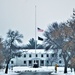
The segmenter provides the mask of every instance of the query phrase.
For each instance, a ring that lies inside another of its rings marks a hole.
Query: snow
[[[11,70],[9,70],[8,74],[5,74],[4,71],[6,70],[0,70],[0,75],[18,75],[18,73],[16,73]]]
[[[5,69],[0,70],[0,75],[17,75],[19,74],[15,72],[26,72],[26,71],[30,72],[28,71],[32,72],[36,71],[37,72],[51,72],[49,71],[53,72],[50,74],[55,75],[61,75],[59,74],[64,75],[75,75],[74,70],[72,73],[71,70],[72,69],[68,68],[68,73],[64,74],[64,67],[58,67],[57,69],[57,73],[55,73],[54,66],[42,67],[37,68],[27,67],[22,66],[24,67],[20,66],[17,66],[19,67],[13,67],[13,70],[9,69],[8,72],[8,74],[6,74],[4,73]]]
[[[50,71],[50,67],[41,67],[37,68],[27,67],[15,67],[14,66],[13,71],[17,71],[15,72],[20,71],[30,71],[35,72],[33,71],[40,72],[49,72]],[[53,71],[52,67],[51,70],[52,71]]]
[[[36,53],[53,53],[53,50],[51,49],[48,51],[43,50],[45,49],[36,49]],[[25,50],[20,50],[21,52],[26,53],[35,53],[35,49],[23,49]]]

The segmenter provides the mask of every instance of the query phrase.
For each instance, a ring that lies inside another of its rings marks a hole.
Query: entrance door
[[[36,62],[39,68],[39,60],[36,60]]]
[[[38,68],[39,66],[39,60],[34,60],[34,65],[33,66],[34,68]]]

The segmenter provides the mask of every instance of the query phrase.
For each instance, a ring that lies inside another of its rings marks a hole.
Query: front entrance
[[[36,62],[39,68],[39,60],[36,60]]]
[[[38,68],[39,66],[39,60],[34,60],[34,65],[33,66],[34,68]]]

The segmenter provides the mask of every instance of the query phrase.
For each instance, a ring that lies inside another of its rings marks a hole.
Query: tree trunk
[[[64,69],[64,73],[67,73],[68,61],[69,63],[70,57],[68,55],[64,54],[63,53],[64,64],[65,64]],[[68,57],[68,58],[67,59],[67,57]]]
[[[71,73],[72,71],[72,66],[71,68]]]
[[[9,61],[8,61],[6,66],[5,73],[6,75],[8,73],[8,69]]]
[[[75,69],[74,67],[74,71],[75,73]]]
[[[68,64],[66,62],[64,68],[64,73],[67,73],[67,68]]]

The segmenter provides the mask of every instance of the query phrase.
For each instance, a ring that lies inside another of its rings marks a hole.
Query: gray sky
[[[16,30],[18,30],[22,35],[23,33],[24,38],[23,39],[23,43],[26,43],[24,44],[28,43],[29,39],[30,39],[33,37],[34,39],[35,35],[35,5],[37,6],[36,9],[36,26],[41,28],[45,30],[49,24],[50,24],[57,21],[58,22],[63,22],[70,18],[71,18],[73,12],[73,8],[75,8],[75,0],[0,0],[0,37],[1,35],[4,39],[6,37],[6,33],[7,33],[9,29]],[[37,31],[37,36],[42,36],[42,33],[38,32]]]

